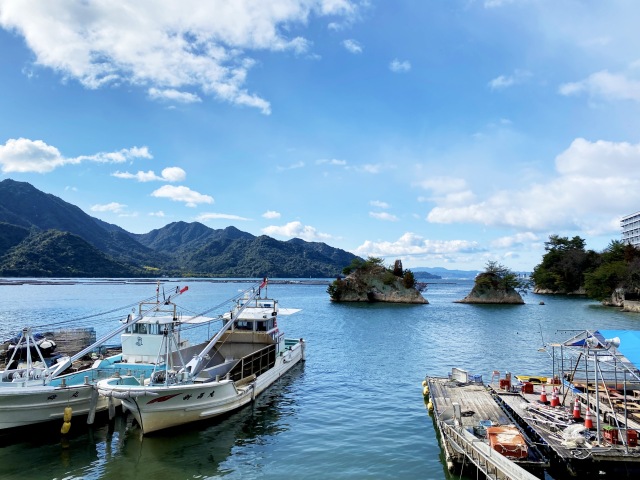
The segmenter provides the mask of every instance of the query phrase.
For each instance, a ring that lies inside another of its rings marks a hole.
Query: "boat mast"
[[[267,283],[266,277],[261,284],[257,288],[253,287],[245,291],[244,294],[250,293],[241,307],[231,312],[230,319],[210,341],[204,349],[198,354],[193,357],[179,372],[180,373],[186,372],[191,379],[197,376],[203,368],[205,364],[204,359],[225,332],[229,329],[251,301],[256,299],[260,294],[261,288],[265,287]]]

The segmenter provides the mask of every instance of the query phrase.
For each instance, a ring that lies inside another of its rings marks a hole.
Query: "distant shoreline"
[[[74,285],[78,284],[91,285],[114,285],[137,284],[155,284],[159,281],[162,283],[172,282],[225,283],[249,283],[261,281],[257,278],[188,278],[181,278],[153,279],[141,278],[123,279],[119,278],[113,279],[101,278],[97,279],[89,278],[44,278],[40,279],[36,278],[0,278],[0,286],[41,285]],[[269,284],[274,285],[328,285],[332,283],[334,279],[269,279]],[[429,285],[454,285],[458,282],[452,281],[443,282],[436,281],[434,282],[420,282]]]
[[[12,278],[10,279],[0,279],[0,286],[37,285],[73,285],[77,284],[92,285],[114,285],[137,284],[151,284],[171,282],[179,282],[232,283],[251,283],[261,281],[257,278],[239,278],[235,279],[227,278],[222,279],[208,278],[187,278],[149,279],[143,278],[121,279],[101,279],[81,278],[75,279],[53,278],[35,279],[37,278]],[[288,279],[270,279],[268,284],[325,285],[329,285],[334,279],[310,279],[306,280]]]

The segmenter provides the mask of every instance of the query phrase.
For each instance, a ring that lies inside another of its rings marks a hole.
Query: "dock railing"
[[[440,422],[440,428],[445,438],[449,440],[455,448],[464,453],[467,458],[489,479],[496,480],[538,480],[538,478],[510,460],[491,448],[490,446],[461,427],[456,427],[444,422]]]

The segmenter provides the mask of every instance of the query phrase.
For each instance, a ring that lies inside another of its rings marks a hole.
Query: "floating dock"
[[[525,393],[522,386],[514,388],[503,384],[493,384],[489,386],[499,404],[539,446],[544,455],[550,459],[554,476],[565,475],[572,477],[627,478],[640,474],[640,449],[637,442],[637,433],[640,428],[640,423],[626,416],[620,407],[609,407],[603,402],[597,402],[568,383],[561,384],[542,384],[527,388]],[[599,388],[610,396],[615,393],[602,384]],[[587,405],[590,410],[587,421]]]
[[[428,408],[433,414],[434,422],[440,434],[448,470],[452,473],[462,470],[464,465],[468,463],[472,464],[488,478],[499,480],[519,479],[528,480],[542,478],[543,470],[549,464],[525,433],[517,428],[507,412],[499,406],[489,390],[480,382],[475,381],[463,370],[453,369],[451,377],[426,377],[424,384],[426,402],[428,397]]]

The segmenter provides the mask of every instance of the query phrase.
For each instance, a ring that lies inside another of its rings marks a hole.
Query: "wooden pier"
[[[548,466],[548,462],[542,456],[531,442],[528,454],[523,458],[508,458],[490,446],[486,436],[486,428],[502,425],[513,425],[513,421],[505,411],[501,409],[487,388],[480,382],[470,382],[466,372],[454,368],[453,378],[429,377],[425,378],[425,386],[428,392],[429,410],[433,412],[434,421],[441,436],[441,442],[449,471],[453,473],[461,468],[467,462],[471,463],[488,478],[499,480],[517,479],[528,480],[542,478],[544,468]],[[536,476],[528,470],[534,471],[541,476]]]

